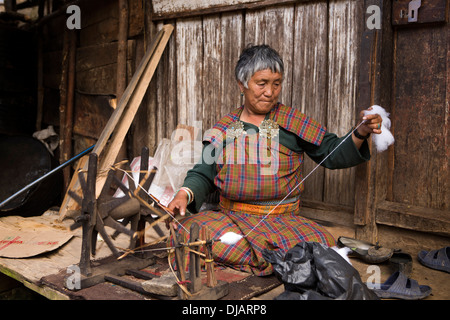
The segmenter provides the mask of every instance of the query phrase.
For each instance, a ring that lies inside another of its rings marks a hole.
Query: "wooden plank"
[[[244,14],[237,12],[235,13],[226,13],[221,15],[221,26],[222,42],[220,52],[220,60],[222,72],[222,78],[221,82],[222,88],[222,95],[219,104],[216,108],[215,121],[218,121],[222,117],[243,103],[234,73],[235,66],[244,47],[245,46],[243,30],[244,24]]]
[[[203,50],[202,19],[186,19],[177,21],[176,43],[177,53],[176,51],[177,89],[177,101],[178,115],[177,117],[178,123],[194,126],[195,122],[203,119],[202,101],[203,95],[201,81],[203,74],[202,70]]]
[[[362,110],[373,104],[381,105],[389,112],[391,112],[392,63],[393,43],[391,22],[391,3],[387,0],[365,0],[364,8],[375,5],[381,8],[383,19],[381,23],[383,30],[365,28],[361,38],[360,53],[360,63],[358,84],[357,111]],[[356,237],[374,243],[378,237],[378,227],[376,223],[376,209],[377,203],[386,199],[387,190],[389,185],[387,179],[390,166],[391,149],[386,152],[379,154],[373,153],[372,160],[357,167],[355,175],[355,194],[354,223],[356,227]]]
[[[439,210],[387,201],[383,201],[377,205],[376,223],[403,228],[424,232],[434,233],[446,236],[450,236],[450,211],[446,210]]]
[[[73,118],[74,93],[75,85],[75,74],[76,52],[77,33],[74,31],[67,30],[64,34],[64,42],[62,64],[62,70],[60,86],[60,130],[59,134],[60,142],[60,153],[59,157],[60,163],[64,163],[71,158],[72,146]],[[63,168],[63,191],[65,192],[70,182],[70,167]]]
[[[233,5],[237,3],[246,3],[255,2],[255,0],[198,0],[192,0],[188,2],[181,0],[163,1],[165,0],[153,0],[152,2],[155,14],[158,15],[178,13],[189,11],[195,11],[207,9],[213,7],[221,7]],[[256,0],[257,1],[264,1],[262,0]]]
[[[82,71],[77,73],[76,78],[76,83],[77,91],[85,94],[100,95],[116,95],[117,65],[118,64],[110,64],[88,70]],[[132,66],[133,62],[132,60],[127,60],[127,79],[130,79],[132,76],[131,70],[133,70]]]
[[[400,25],[417,24],[444,23],[447,21],[449,6],[449,2],[446,0],[422,0],[421,5],[417,13],[417,22],[408,22],[408,7],[411,0],[397,0],[393,2],[392,15],[392,25],[396,26]]]
[[[154,128],[151,132],[154,132],[151,145],[149,147],[153,155],[158,143],[164,138],[170,138],[177,125],[177,81],[176,76],[177,72],[176,65],[176,42],[175,37],[171,37],[169,44],[161,59],[160,65],[157,70],[156,101],[156,116],[153,114],[148,116]],[[163,23],[158,23],[157,27],[158,31],[162,27]]]
[[[110,53],[117,52],[118,48],[118,42],[112,42],[110,43],[106,43],[81,47],[77,49],[76,67],[76,71],[79,72],[87,71],[93,69],[104,66],[117,63],[117,56]],[[127,40],[127,60],[135,60],[136,40]]]
[[[110,64],[108,65],[102,66],[92,69],[84,71],[78,72],[76,76],[76,86],[78,91],[85,94],[100,95],[115,95],[116,91],[116,72],[117,68],[116,64]]]
[[[221,99],[224,94],[223,89],[223,85],[224,81],[223,76],[224,71],[221,61],[223,61],[221,56],[223,47],[223,41],[222,37],[225,33],[222,33],[220,15],[211,15],[203,18],[203,30],[204,52],[204,58],[203,65],[204,73],[202,87],[204,91],[203,105],[204,115],[202,119],[202,124],[205,129],[211,128],[216,121],[217,115],[217,106],[220,113],[221,103]],[[235,90],[227,93],[231,95],[234,93],[239,96],[239,91],[235,89]]]
[[[355,104],[359,64],[358,47],[354,43],[360,43],[360,24],[363,3],[359,1],[349,0],[344,1],[332,0],[329,4],[329,39],[328,86],[328,103],[327,124],[328,130],[342,136],[349,132],[351,128],[355,125],[356,119]],[[324,202],[346,205],[354,205],[354,174],[355,168],[340,170],[326,170],[325,175]]]
[[[320,201],[315,201],[306,199],[302,200],[301,215],[307,218],[320,221],[324,221],[334,223],[339,225],[353,227],[353,207],[340,205],[330,204]]]
[[[42,285],[41,278],[58,273],[62,270],[66,270],[70,266],[75,265],[80,261],[81,243],[81,228],[69,233],[74,235],[69,242],[57,250],[37,257],[24,259],[18,259],[0,258],[0,271],[10,277],[24,284],[26,287],[39,293],[50,299],[68,299],[64,294]],[[68,220],[61,222],[58,221],[57,212],[48,211],[45,215],[26,218],[11,216],[1,218],[2,223],[14,225],[22,224],[26,223],[30,225],[34,223],[42,224],[53,227],[58,230],[68,230],[72,220]],[[100,246],[97,251],[96,258],[100,259],[111,255],[111,252],[107,246]],[[129,242],[129,237],[121,234],[115,243],[121,247],[126,247]]]
[[[130,97],[125,110],[119,122],[114,126],[113,135],[111,139],[109,148],[105,153],[101,153],[99,172],[103,173],[98,176],[96,187],[96,197],[100,194],[101,190],[106,179],[106,171],[115,161],[121,145],[145,94],[170,36],[173,30],[173,26],[169,25],[165,25],[163,29],[161,40],[155,43],[155,49],[150,48],[149,52],[153,52],[149,61],[144,70],[141,78],[140,76],[136,88]],[[116,110],[127,100],[121,99]],[[127,97],[129,92],[128,87],[122,97]],[[98,154],[97,143],[93,151],[93,152]]]
[[[127,50],[128,28],[129,19],[128,0],[118,0],[119,12],[118,40],[117,57],[117,65],[116,88],[116,96],[119,100],[127,86]]]
[[[101,0],[99,1],[84,1],[79,5],[82,13],[80,36],[80,46],[85,46],[113,42],[118,40],[119,18],[119,12],[118,1]],[[129,14],[128,32],[129,38],[132,38],[142,34],[144,25],[144,15],[142,1],[138,0],[128,0]]]
[[[327,92],[328,34],[328,5],[326,1],[322,1],[315,3],[302,3],[297,5],[295,9],[295,29],[293,52],[293,78],[292,85],[294,89],[292,92],[292,106],[316,120],[321,124],[326,125],[327,115]],[[316,172],[307,179],[304,184],[305,188],[303,193],[303,197],[308,199],[321,201],[323,198],[323,190],[324,168],[319,168]],[[309,173],[317,164],[306,156],[303,168],[305,174]]]
[[[108,17],[108,18],[90,26],[82,27],[80,31],[80,46],[88,46],[95,45],[112,42],[117,40],[118,18],[114,17]],[[110,3],[117,3],[115,1]],[[102,11],[101,9],[96,11]]]
[[[259,9],[271,6],[290,4],[293,4],[302,1],[302,2],[311,0],[215,0],[211,1],[207,0],[199,0],[186,2],[182,0],[177,0],[168,2],[163,0],[157,0],[153,2],[155,9],[153,20],[159,20],[177,18],[182,18],[205,15],[212,14],[223,13],[240,10],[244,10]]]
[[[167,24],[160,33],[156,36],[153,44],[148,51],[119,102],[119,103],[108,122],[95,146],[93,153],[99,155],[100,162],[99,169],[100,174],[98,177],[96,187],[96,196],[98,196],[106,179],[106,174],[107,170],[114,162],[123,140],[130,126],[136,112],[143,98],[164,49],[173,30],[173,26]],[[69,197],[67,192],[60,209],[60,218],[63,219],[67,211],[79,207],[79,205]],[[80,188],[79,183],[73,183],[74,192],[79,192]],[[110,146],[104,153],[103,151],[109,139],[110,141]],[[76,175],[74,175],[71,180],[77,180]],[[114,134],[111,139],[109,137]]]
[[[157,107],[156,102],[156,96],[158,73],[158,69],[160,68],[165,52],[164,52],[157,69],[157,74],[150,83],[148,90],[136,115],[127,137],[127,153],[130,158],[139,153],[143,146],[148,147],[152,156],[155,149],[156,139],[155,129],[157,120],[155,116]],[[145,15],[144,24],[144,31],[142,35],[136,39],[136,48],[134,56],[133,71],[137,68],[139,63],[147,50],[151,40],[157,33],[157,29],[155,24],[151,22],[151,18],[152,14],[151,9],[151,2],[142,1],[144,7],[143,10]],[[170,47],[170,43],[165,51],[166,52]]]
[[[123,277],[118,276],[111,274],[106,274],[104,277],[106,281],[110,282],[112,283],[123,287],[134,291],[143,294],[148,294],[148,292],[144,289],[142,284],[140,282],[127,279]]]
[[[240,91],[234,73],[235,64],[237,61],[242,50],[243,42],[242,34],[243,22],[243,16],[240,14],[227,14],[223,15],[214,15],[203,18],[204,57],[203,66],[204,71],[203,82],[204,91],[203,108],[204,112],[203,123],[203,129],[206,130],[210,128],[223,116],[241,104]]]
[[[79,92],[96,95],[109,95],[116,94],[117,64],[117,55],[110,53],[118,51],[118,45],[116,41],[115,43],[96,45],[79,48],[77,51],[77,64],[76,85]],[[127,69],[126,80],[132,79],[132,73],[134,61],[136,40],[128,40],[127,45]]]
[[[433,209],[450,210],[450,174],[449,163],[450,147],[448,142],[450,138],[450,127],[448,79],[447,79],[450,62],[448,54],[450,45],[448,28],[448,26],[431,26],[427,28],[401,28],[396,31],[396,54],[395,58],[396,70],[396,76],[393,96],[395,108],[391,116],[392,124],[395,133],[396,141],[394,145],[394,160],[391,180],[392,193],[387,200],[396,202]]]
[[[245,21],[245,45],[250,44],[266,44],[277,50],[283,60],[285,69],[283,81],[283,88],[279,100],[284,104],[290,106],[292,103],[292,49],[294,38],[293,39],[294,29],[294,5],[276,7],[246,12]]]
[[[102,96],[88,95],[77,93],[75,93],[75,104],[74,125],[73,130],[74,134],[77,134],[96,139],[100,137],[102,130],[106,125],[114,110],[111,105],[113,102],[113,96]]]

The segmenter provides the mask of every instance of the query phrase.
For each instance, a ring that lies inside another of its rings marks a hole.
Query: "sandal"
[[[450,273],[450,247],[445,247],[438,250],[433,250],[428,252],[423,250],[418,253],[418,259],[420,263],[427,267],[438,270],[443,271]]]
[[[392,256],[389,260],[390,267],[391,266],[394,270],[392,271],[399,271],[403,273],[407,276],[409,276],[412,271],[412,258],[410,254],[404,252],[398,251],[394,251],[393,255]]]
[[[397,271],[390,276],[385,283],[381,284],[379,289],[372,289],[378,297],[383,298],[393,298],[409,300],[415,300],[422,299],[430,295],[432,290],[430,286],[424,285],[419,285],[417,281],[409,278],[401,272]]]
[[[365,241],[347,237],[340,236],[338,239],[338,246],[343,247],[347,247],[351,249],[350,253],[366,262],[371,263],[381,263],[391,258],[394,252],[392,249],[382,247],[377,244],[376,245]]]

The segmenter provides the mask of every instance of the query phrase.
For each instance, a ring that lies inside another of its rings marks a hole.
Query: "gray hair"
[[[283,74],[284,70],[284,63],[278,52],[267,45],[249,45],[241,54],[235,68],[235,78],[239,81],[248,89],[248,82],[255,72],[263,70],[269,69],[273,72],[277,72]]]

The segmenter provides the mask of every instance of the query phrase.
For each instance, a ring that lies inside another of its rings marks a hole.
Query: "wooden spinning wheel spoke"
[[[149,210],[149,203],[154,202],[143,189],[148,190],[156,172],[156,168],[148,172],[148,148],[143,148],[141,159],[141,169],[139,182],[129,179],[128,188],[117,176],[114,168],[109,171],[104,185],[97,200],[96,196],[96,186],[98,157],[94,152],[89,157],[88,170],[83,172],[79,170],[78,174],[81,190],[81,196],[69,190],[68,194],[81,206],[81,214],[74,218],[75,222],[70,226],[72,230],[82,227],[82,252],[80,262],[81,272],[85,275],[90,274],[90,256],[96,255],[97,238],[99,234],[115,257],[119,257],[121,253],[113,243],[121,233],[130,237],[129,249],[133,249],[144,244],[145,223],[149,222],[158,234],[165,235],[156,224],[152,216],[158,210]],[[116,198],[111,195],[111,188],[113,183],[126,195],[120,198]],[[108,232],[106,226],[114,230],[111,236]],[[129,165],[126,172],[131,172]]]

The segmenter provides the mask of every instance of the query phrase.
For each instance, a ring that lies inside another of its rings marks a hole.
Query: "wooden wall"
[[[131,77],[154,36],[163,24],[171,23],[175,28],[125,142],[127,149],[121,156],[130,158],[139,154],[142,146],[148,146],[152,155],[161,139],[170,138],[178,124],[198,126],[203,132],[228,112],[243,103],[234,76],[234,67],[241,52],[248,44],[269,44],[282,54],[286,67],[281,102],[295,107],[326,125],[330,131],[342,136],[355,125],[359,111],[375,103],[382,105],[391,113],[396,144],[383,154],[373,153],[372,161],[354,168],[334,171],[321,168],[308,178],[304,194],[303,215],[354,227],[359,238],[376,241],[378,226],[383,225],[447,235],[450,224],[448,205],[448,116],[448,13],[430,25],[430,18],[435,19],[435,12],[448,11],[448,2],[437,0],[443,7],[424,5],[419,19],[427,19],[423,25],[409,25],[396,12],[405,9],[408,1],[372,0],[240,0],[151,1],[128,0],[129,16],[127,51],[127,79]],[[112,111],[116,94],[116,83],[119,12],[118,0],[80,0],[83,27],[77,32],[75,105],[73,126],[74,154],[96,142]],[[61,71],[65,16],[60,15],[48,21],[42,29],[44,90],[43,124],[59,125]],[[382,11],[382,30],[369,30],[365,23],[368,16],[365,9],[376,4]],[[412,117],[420,119],[419,140],[410,139],[410,132],[416,130],[416,124],[409,121]],[[304,172],[309,173],[315,164],[306,158]],[[421,68],[410,68],[416,61]]]
[[[48,20],[42,27],[40,37],[43,43],[43,77],[44,103],[42,121],[42,126],[51,124],[60,129],[60,92],[63,74],[64,39],[71,32],[76,34],[75,92],[74,101],[73,140],[73,154],[80,152],[95,143],[107,122],[116,104],[116,84],[119,17],[118,1],[101,0],[93,1],[85,1],[78,2],[81,12],[81,29],[68,31],[66,27],[66,20],[69,15],[60,14]],[[130,80],[145,51],[148,40],[145,36],[145,1],[129,0],[129,16],[127,54],[127,82]],[[122,156],[129,156],[123,151]]]
[[[159,69],[157,81],[156,140],[169,136],[178,123],[197,125],[199,120],[204,131],[224,115],[242,103],[234,76],[234,67],[240,53],[247,44],[268,44],[277,50],[284,59],[285,75],[280,102],[295,107],[326,125],[330,131],[342,135],[348,132],[356,123],[356,95],[359,66],[359,48],[361,31],[364,21],[363,2],[352,0],[334,0],[330,1],[304,1],[254,9],[240,10],[167,20],[157,22],[157,29],[164,23],[172,23],[176,28]],[[320,169],[306,181],[305,195],[306,205],[321,201],[331,205],[331,211],[339,211],[350,224],[354,203],[354,169],[332,171]],[[309,172],[314,166],[307,158],[304,172]]]
[[[152,38],[163,24],[171,23],[175,29],[158,67],[157,71],[128,135],[128,158],[139,154],[142,146],[147,145],[153,154],[161,138],[169,138],[178,124],[195,125],[205,131],[224,115],[243,102],[234,77],[234,67],[243,48],[249,44],[268,44],[277,49],[285,61],[285,75],[280,102],[299,109],[327,126],[330,131],[342,135],[348,132],[356,123],[357,108],[356,103],[359,66],[359,50],[364,19],[364,2],[356,0],[282,1],[260,1],[256,4],[245,4],[193,13],[150,14],[149,1],[129,0],[128,56],[127,71],[130,78]],[[81,1],[82,27],[77,34],[74,133],[74,155],[95,142],[112,111],[111,103],[115,97],[115,76],[117,67],[118,1]],[[306,182],[304,206],[311,208],[312,216],[317,208],[333,219],[351,226],[353,222],[355,178],[355,168],[332,171],[320,168]],[[61,82],[61,51],[63,47],[65,14],[51,20],[44,28],[44,66],[45,104],[43,122],[58,126],[59,86]],[[315,165],[307,158],[304,172],[309,172]]]

